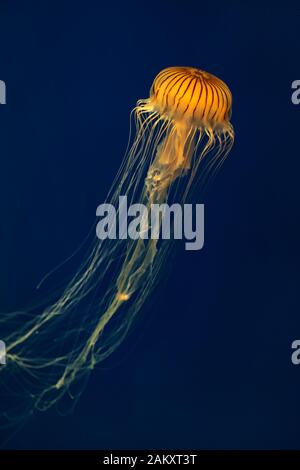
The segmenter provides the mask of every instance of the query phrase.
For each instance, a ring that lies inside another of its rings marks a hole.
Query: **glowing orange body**
[[[208,127],[212,129],[226,127],[231,116],[232,97],[229,89],[225,83],[214,75],[198,69],[189,67],[172,67],[163,70],[158,74],[153,83],[151,90],[150,100],[152,105],[159,113],[177,121],[182,121],[198,128]]]
[[[158,237],[144,237],[148,229],[147,220],[140,221],[142,237],[133,240],[109,238],[101,239],[87,251],[87,256],[58,299],[38,312],[18,312],[0,316],[0,327],[9,330],[5,338],[7,367],[0,367],[0,374],[9,373],[0,379],[2,384],[9,383],[11,375],[20,374],[11,382],[17,386],[15,394],[17,405],[11,411],[9,394],[8,412],[0,413],[0,430],[2,417],[12,422],[14,413],[21,421],[31,409],[46,410],[64,396],[71,398],[73,405],[86,382],[85,378],[95,366],[108,358],[125,337],[136,316],[159,279],[159,274],[171,247],[169,240],[158,241]],[[230,122],[232,102],[230,90],[222,80],[206,72],[190,67],[171,67],[160,72],[154,80],[149,97],[138,101],[133,113],[136,131],[106,200],[115,207],[121,195],[127,195],[132,204],[143,204],[149,213],[153,204],[172,207],[173,202],[184,204],[198,175],[198,183],[203,188],[223,163],[234,142],[234,129]],[[20,414],[20,393],[24,394],[23,410]],[[156,225],[159,234],[162,222],[162,216]]]

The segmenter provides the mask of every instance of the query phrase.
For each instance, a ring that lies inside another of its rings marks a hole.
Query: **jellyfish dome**
[[[155,110],[157,110],[160,114],[177,121],[184,121],[192,126],[200,128],[220,128],[228,126],[229,120],[231,116],[232,98],[230,90],[224,82],[215,76],[205,71],[190,67],[171,67],[162,71],[156,76],[151,89],[150,98],[150,102]]]

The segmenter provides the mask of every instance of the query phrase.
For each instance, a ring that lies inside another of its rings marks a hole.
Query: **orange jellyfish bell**
[[[168,166],[169,174],[168,185],[171,177],[173,181],[182,173],[191,168],[193,156],[202,143],[199,162],[209,153],[211,155],[208,172],[214,174],[211,170],[214,164],[218,164],[226,157],[234,141],[234,131],[230,122],[232,105],[232,96],[228,87],[222,80],[207,72],[193,67],[171,67],[163,70],[156,76],[152,85],[149,98],[138,102],[137,111],[137,116],[150,115],[150,120],[146,119],[146,123],[151,122],[162,123],[166,126],[164,137],[159,148],[158,156],[160,164]],[[207,143],[203,142],[207,136]]]
[[[151,88],[150,98],[150,102],[153,107],[159,114],[178,121],[182,121],[198,128],[207,128],[214,129],[228,127],[229,121],[231,116],[232,98],[231,92],[227,86],[222,80],[211,74],[202,70],[190,67],[171,67],[161,71],[156,77]]]

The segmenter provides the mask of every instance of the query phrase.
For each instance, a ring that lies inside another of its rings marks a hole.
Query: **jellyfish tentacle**
[[[151,238],[146,241],[141,238],[137,240],[135,245],[130,244],[126,257],[116,283],[117,289],[117,293],[106,310],[101,316],[85,346],[73,363],[68,365],[62,376],[60,377],[55,386],[58,389],[73,381],[77,374],[83,368],[96,344],[99,340],[104,330],[114,315],[116,314],[123,303],[129,301],[132,296],[138,289],[143,277],[149,275],[149,270],[152,265],[157,252],[157,248],[158,238]],[[183,174],[187,167],[187,159],[191,156],[185,152],[187,142],[188,132],[180,127],[172,130],[158,148],[156,156],[148,171],[141,199],[149,211],[152,204],[159,204],[166,203],[168,190],[177,177]],[[162,221],[159,217],[158,221],[159,227]]]

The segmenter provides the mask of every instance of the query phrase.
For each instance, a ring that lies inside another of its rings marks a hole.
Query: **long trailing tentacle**
[[[170,243],[158,243],[157,239],[148,238],[136,240],[101,240],[92,246],[88,255],[57,301],[41,311],[15,313],[0,317],[0,325],[8,332],[4,338],[7,346],[7,367],[0,369],[1,386],[25,401],[24,412],[20,413],[20,408],[11,408],[11,415],[6,411],[2,416],[13,421],[18,416],[23,418],[27,411],[35,408],[44,410],[56,403],[66,393],[73,399],[80,395],[81,386],[75,393],[72,388],[84,382],[90,370],[109,356],[123,340],[146,299],[157,281],[162,263],[170,249]],[[201,186],[205,186],[209,178],[214,176],[226,157],[233,143],[233,130],[230,124],[223,128],[201,127],[197,128],[179,123],[172,117],[163,117],[152,108],[149,100],[141,100],[131,115],[137,132],[129,142],[125,156],[106,201],[116,206],[120,195],[126,195],[130,204],[136,202],[142,203],[149,209],[151,205],[171,202],[176,198],[184,202],[190,193],[196,176],[200,174]],[[181,180],[186,181],[182,190]]]

